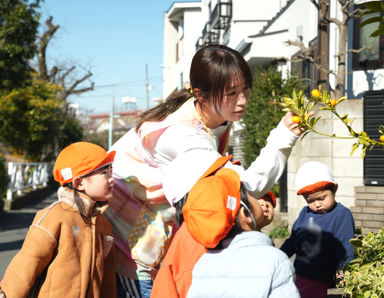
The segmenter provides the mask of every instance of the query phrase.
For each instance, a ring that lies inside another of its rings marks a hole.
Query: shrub
[[[241,135],[243,142],[244,166],[247,168],[256,158],[260,154],[260,150],[266,145],[266,140],[271,130],[275,128],[285,113],[278,104],[285,94],[291,94],[293,90],[301,88],[303,85],[299,79],[291,76],[287,79],[283,79],[281,72],[272,66],[266,69],[257,69],[254,75],[255,76],[251,97],[249,101],[243,117],[242,124],[244,128]],[[272,190],[279,197],[279,186],[275,185]]]
[[[344,272],[338,272],[338,287],[343,289],[343,293],[352,297],[377,297],[375,298],[384,297],[384,227],[377,233],[368,233],[365,235],[357,235],[356,238],[350,240],[351,244],[355,247],[355,257],[346,267]]]
[[[259,154],[261,149],[265,146],[269,132],[278,124],[285,112],[282,111],[278,103],[285,94],[291,94],[293,89],[297,89],[302,86],[299,79],[292,77],[285,80],[279,71],[272,67],[266,69],[258,69],[255,73],[255,78],[251,96],[244,114],[242,122],[244,126],[242,133],[244,143],[243,148],[245,163],[245,167],[249,166]]]
[[[271,232],[269,233],[269,237],[273,240],[277,239],[275,238],[279,238],[283,239],[289,237],[290,233],[288,229],[288,224],[286,223],[281,223],[273,228]]]

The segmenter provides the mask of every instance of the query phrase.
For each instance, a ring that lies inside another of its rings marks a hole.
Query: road
[[[8,265],[13,257],[21,247],[29,227],[37,211],[46,207],[56,200],[57,196],[55,191],[52,194],[21,209],[8,211],[6,212],[0,213],[0,280],[1,280]]]

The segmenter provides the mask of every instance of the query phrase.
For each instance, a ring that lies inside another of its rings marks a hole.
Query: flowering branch
[[[356,142],[352,145],[351,156],[357,148],[361,147],[362,151],[362,157],[364,157],[368,148],[370,150],[376,146],[382,146],[384,150],[384,127],[382,124],[378,129],[380,135],[380,139],[376,140],[369,137],[365,131],[357,132],[352,128],[353,119],[348,118],[348,114],[340,115],[337,111],[336,107],[340,102],[344,101],[347,97],[342,97],[337,100],[335,99],[331,99],[330,94],[326,91],[321,92],[321,85],[318,89],[314,89],[311,93],[312,97],[308,98],[304,95],[303,91],[295,92],[294,90],[291,97],[284,97],[280,103],[284,111],[293,111],[297,116],[292,117],[292,121],[298,124],[297,125],[306,129],[302,136],[303,137],[310,132],[313,132],[320,135],[333,138],[346,139],[356,139]],[[338,136],[335,134],[330,134],[322,132],[316,129],[316,124],[321,117],[310,117],[312,111],[316,106],[321,110],[327,110],[334,114],[337,118],[341,120],[348,130],[350,136]]]

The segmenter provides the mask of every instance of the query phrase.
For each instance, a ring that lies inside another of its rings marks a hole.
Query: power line
[[[106,88],[114,87],[124,85],[132,85],[140,83],[144,83],[148,80],[159,79],[157,78],[162,78],[162,76],[155,76],[153,77],[134,81],[124,82],[117,83],[105,85],[101,85],[97,86],[97,85],[94,87],[95,89]]]

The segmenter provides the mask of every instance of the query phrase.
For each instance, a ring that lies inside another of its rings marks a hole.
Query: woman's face
[[[218,110],[224,121],[237,121],[242,119],[245,109],[250,97],[250,90],[245,83],[243,76],[238,76],[224,89],[224,97],[222,102]]]
[[[240,76],[235,76],[231,83],[225,88],[224,92],[224,96],[216,111],[213,100],[207,101],[204,109],[204,113],[206,116],[206,124],[211,128],[216,128],[221,124],[226,121],[237,121],[242,119],[245,109],[250,97],[250,90],[246,84],[242,75],[238,75]]]

